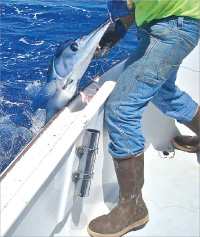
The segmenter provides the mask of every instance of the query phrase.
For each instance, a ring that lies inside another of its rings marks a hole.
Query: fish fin
[[[57,90],[58,89],[57,84],[55,80],[52,81],[47,83],[44,86],[37,95],[35,100],[32,105],[32,108],[34,112],[38,109],[44,106],[48,101],[55,93]]]

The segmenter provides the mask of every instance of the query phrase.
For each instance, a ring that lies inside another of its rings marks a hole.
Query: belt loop
[[[183,27],[183,23],[184,17],[178,17],[178,28],[182,28]]]

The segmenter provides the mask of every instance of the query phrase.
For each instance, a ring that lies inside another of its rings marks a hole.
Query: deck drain
[[[163,155],[165,156],[169,156],[169,152],[165,151],[163,151]]]
[[[176,151],[172,150],[172,148],[168,147],[166,150],[162,151],[158,151],[158,153],[160,157],[160,158],[164,159],[168,159],[166,158],[170,159],[174,158],[175,154],[175,152]]]

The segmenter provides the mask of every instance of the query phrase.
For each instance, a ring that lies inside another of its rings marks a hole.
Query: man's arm
[[[120,19],[122,23],[123,23],[126,28],[126,30],[130,28],[135,22],[135,11],[132,12],[128,15]]]
[[[115,24],[111,24],[111,25],[107,30],[101,40],[97,49],[95,53],[95,57],[98,57],[102,52],[102,56],[105,57],[107,56],[112,48],[123,39],[126,34],[127,30],[135,23],[135,10],[128,15],[120,19],[121,18],[119,18],[115,20]]]
[[[111,24],[110,26],[105,33],[100,42],[95,53],[95,57],[98,57],[102,52],[103,57],[106,57],[112,48],[123,39],[126,34],[127,30],[135,23],[135,13],[134,8],[135,6],[133,4],[133,10],[129,11],[130,12],[129,14],[124,16],[124,12],[119,14],[120,9],[117,9],[118,11],[115,10],[113,14],[110,11],[112,18],[113,20],[114,18],[115,23]],[[117,14],[118,12],[118,16],[117,18]],[[120,4],[117,2],[116,2],[116,3]]]

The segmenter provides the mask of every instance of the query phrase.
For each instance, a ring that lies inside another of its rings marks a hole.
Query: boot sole
[[[196,150],[191,150],[191,148],[184,147],[179,145],[174,141],[176,140],[173,140],[173,144],[175,148],[179,149],[179,150],[191,153],[195,153],[199,151],[198,150],[194,151]]]
[[[128,232],[130,231],[134,231],[138,230],[142,228],[146,225],[149,220],[149,215],[148,215],[143,219],[141,220],[136,222],[133,224],[129,226],[123,230],[117,233],[113,234],[101,234],[94,232],[89,229],[89,226],[87,230],[89,234],[93,237],[118,237],[122,236]]]

